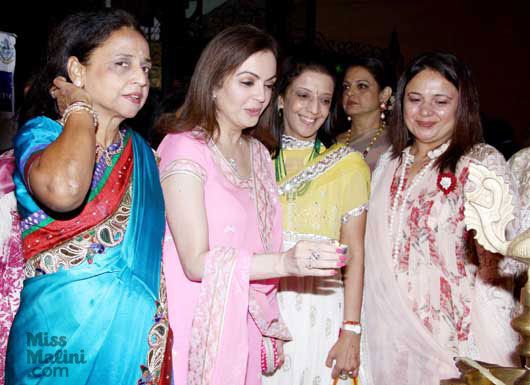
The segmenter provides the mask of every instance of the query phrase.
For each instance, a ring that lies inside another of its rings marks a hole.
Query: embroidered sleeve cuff
[[[167,178],[173,175],[178,174],[186,174],[191,175],[199,179],[203,183],[205,183],[207,174],[205,170],[202,166],[195,162],[191,160],[185,159],[177,159],[169,164],[165,169],[161,171],[160,178],[161,182]]]
[[[341,221],[344,224],[348,222],[351,217],[360,216],[364,211],[368,209],[368,204],[364,204],[351,210],[347,212],[342,216]]]

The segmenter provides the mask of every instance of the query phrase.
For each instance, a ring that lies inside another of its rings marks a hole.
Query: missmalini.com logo
[[[31,370],[31,376],[35,378],[46,377],[69,377],[69,371],[72,366],[86,364],[87,360],[84,349],[76,351],[68,351],[67,346],[68,341],[66,336],[60,336],[50,335],[46,332],[38,332],[36,333],[26,332],[26,341],[27,351],[26,349],[27,363],[30,365],[34,365]]]

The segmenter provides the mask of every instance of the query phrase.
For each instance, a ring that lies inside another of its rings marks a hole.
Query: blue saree
[[[164,228],[164,208],[157,167],[152,151],[140,136],[130,130],[121,130],[120,146],[96,164],[92,185],[84,207],[72,218],[54,219],[34,201],[26,186],[28,164],[34,154],[56,139],[63,127],[48,118],[40,117],[31,120],[21,129],[15,141],[17,168],[15,175],[17,198],[22,218],[22,232],[26,278],[21,295],[21,304],[10,333],[6,364],[6,384],[158,384],[169,380],[165,370],[166,340],[170,334],[167,322],[164,284],[161,275],[161,250]]]

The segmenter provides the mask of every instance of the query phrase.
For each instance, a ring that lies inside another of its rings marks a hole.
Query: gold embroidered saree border
[[[51,274],[61,270],[65,270],[79,265],[86,261],[90,264],[97,254],[101,254],[107,247],[113,247],[118,245],[123,241],[128,223],[132,205],[132,185],[131,182],[116,212],[100,224],[51,249],[35,255],[26,262],[24,269],[26,279],[45,274]]]

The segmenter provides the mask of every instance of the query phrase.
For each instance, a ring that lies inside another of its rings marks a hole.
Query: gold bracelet
[[[66,108],[60,121],[60,123],[64,126],[70,114],[75,112],[84,111],[90,114],[92,118],[93,122],[93,126],[95,129],[98,125],[98,118],[97,114],[92,107],[92,106],[85,102],[78,101],[71,104]]]

